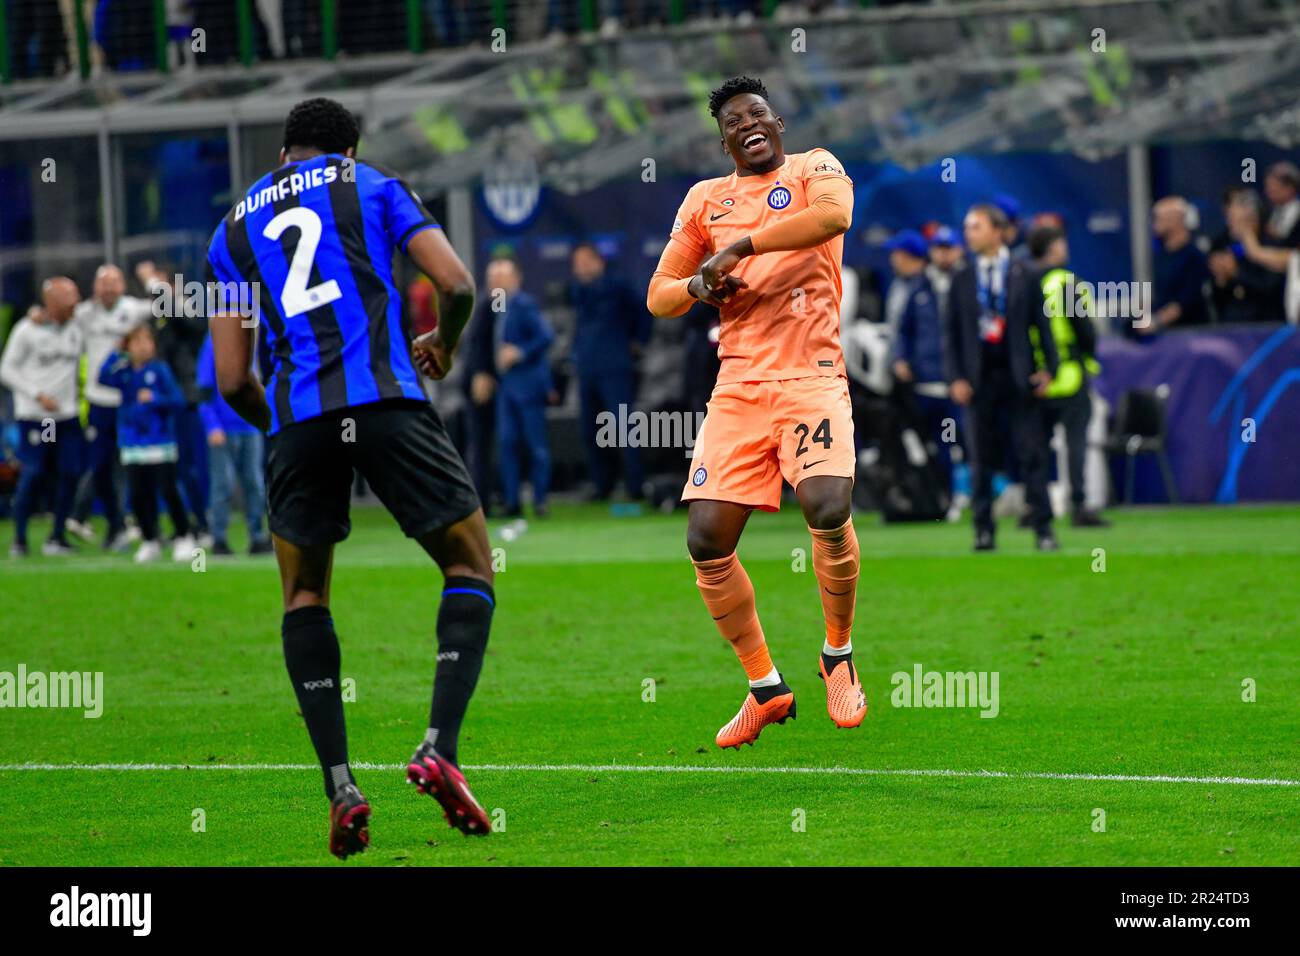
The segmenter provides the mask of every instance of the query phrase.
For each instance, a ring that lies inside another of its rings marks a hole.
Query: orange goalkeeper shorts
[[[682,500],[719,500],[770,511],[778,511],[783,480],[795,488],[804,479],[817,476],[854,477],[856,460],[851,403],[846,378],[817,376],[785,380],[729,383],[716,386],[708,403],[706,417],[697,437]]]

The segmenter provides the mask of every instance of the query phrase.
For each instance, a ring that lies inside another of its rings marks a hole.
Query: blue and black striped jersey
[[[271,432],[339,408],[394,398],[426,399],[410,355],[411,332],[403,318],[402,299],[394,283],[392,264],[395,250],[404,251],[413,234],[438,225],[417,196],[403,181],[366,163],[331,154],[281,166],[259,179],[216,229],[208,250],[209,281],[258,289],[257,302],[270,361],[264,368],[267,397],[272,413]]]

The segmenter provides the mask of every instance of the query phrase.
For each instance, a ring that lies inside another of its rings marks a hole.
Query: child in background
[[[237,479],[242,492],[249,538],[249,554],[271,554],[272,545],[263,523],[266,509],[263,473],[263,436],[257,429],[240,418],[221,396],[217,389],[212,341],[210,336],[205,339],[198,357],[196,377],[202,400],[199,408],[209,446],[210,492],[209,524],[214,540],[212,551],[213,556],[227,556],[231,554],[227,536],[233,481]]]
[[[159,531],[158,498],[161,493],[174,524],[173,560],[189,561],[196,549],[185,508],[178,492],[176,464],[178,457],[175,417],[184,404],[184,397],[166,363],[156,358],[156,342],[152,326],[146,322],[134,328],[124,339],[125,351],[109,355],[100,373],[99,383],[122,392],[122,403],[118,411],[120,457],[127,474],[132,509],[141,527],[143,539],[134,559],[138,564],[158,559],[162,550]]]

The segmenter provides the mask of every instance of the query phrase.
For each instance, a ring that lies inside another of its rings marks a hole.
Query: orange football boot
[[[833,722],[840,728],[855,728],[861,724],[867,712],[867,702],[855,668],[850,659],[837,662],[828,675],[825,668],[824,657],[819,656],[819,672],[826,685],[827,697],[827,711]]]
[[[781,724],[796,717],[795,697],[792,691],[783,681],[775,688],[776,692],[765,704],[760,704],[755,697],[752,689],[747,695],[740,710],[734,718],[717,733],[716,742],[719,747],[739,749],[742,744],[752,745],[758,738],[763,728],[773,723]]]

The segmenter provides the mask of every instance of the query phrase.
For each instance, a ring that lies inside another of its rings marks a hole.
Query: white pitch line
[[[1300,787],[1300,780],[1240,777],[990,771],[986,770],[783,767],[696,766],[612,764],[483,764],[464,766],[469,771],[543,773],[666,773],[771,774],[853,776],[938,777],[965,779],[1053,780],[1060,781],[1279,786]],[[41,771],[137,772],[194,770],[247,772],[252,771],[306,771],[320,769],[316,764],[286,763],[240,764],[126,763],[67,764],[29,763],[0,765],[0,772]],[[352,763],[354,769],[392,771],[405,769],[406,764]]]

